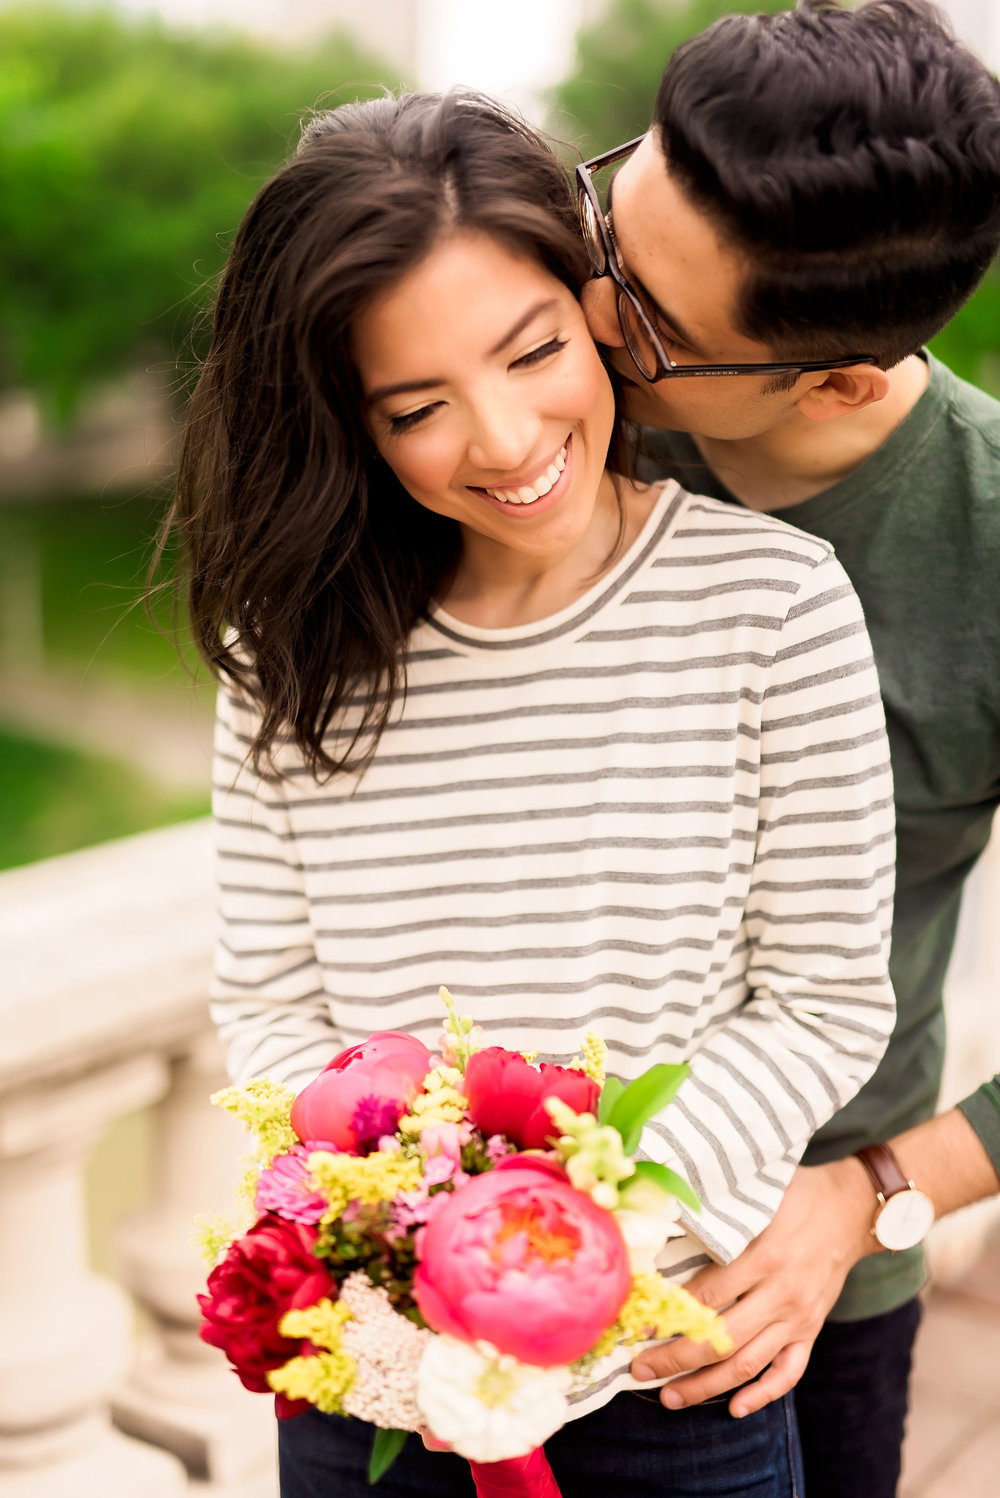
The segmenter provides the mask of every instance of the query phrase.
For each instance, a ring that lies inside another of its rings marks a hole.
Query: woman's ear
[[[891,388],[888,373],[874,365],[860,365],[825,372],[804,393],[796,403],[802,415],[812,420],[822,421],[856,413],[885,397]]]

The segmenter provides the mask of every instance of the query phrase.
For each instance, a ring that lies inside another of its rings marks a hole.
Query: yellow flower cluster
[[[291,1338],[305,1338],[318,1347],[331,1352],[337,1351],[342,1347],[341,1328],[346,1322],[353,1319],[352,1312],[343,1301],[332,1302],[329,1298],[325,1298],[314,1305],[287,1311],[279,1324],[280,1335]]]
[[[212,1268],[223,1259],[232,1241],[250,1224],[230,1217],[219,1215],[214,1217],[200,1217],[196,1219],[191,1232],[191,1243]]]
[[[228,1244],[246,1230],[254,1221],[257,1184],[261,1172],[269,1167],[277,1155],[288,1152],[299,1142],[290,1122],[290,1112],[295,1095],[292,1089],[260,1077],[240,1086],[231,1086],[212,1094],[210,1101],[235,1117],[255,1138],[255,1149],[244,1158],[242,1171],[233,1190],[242,1212],[238,1221],[229,1223],[228,1242],[222,1242],[225,1229],[221,1221],[197,1228],[197,1240],[206,1256],[211,1253],[215,1261],[221,1258]]]
[[[587,1030],[581,1050],[583,1054],[583,1069],[586,1075],[599,1085],[603,1085],[605,1078],[605,1066],[607,1054],[607,1045],[601,1036],[594,1030]]]
[[[212,1095],[210,1101],[233,1115],[257,1138],[257,1148],[255,1159],[261,1169],[268,1168],[277,1155],[290,1151],[299,1142],[290,1122],[290,1112],[295,1095],[292,1089],[264,1078],[252,1080],[242,1087],[230,1086]]]
[[[581,1071],[600,1086],[604,1084],[607,1046],[602,1037],[595,1030],[588,1030],[581,1047],[582,1055],[573,1057],[566,1065],[568,1069]]]
[[[355,1381],[356,1361],[343,1347],[340,1328],[351,1318],[351,1312],[345,1305],[325,1299],[314,1306],[290,1311],[282,1319],[279,1329],[283,1336],[307,1339],[322,1350],[315,1354],[293,1358],[281,1367],[268,1373],[267,1378],[272,1389],[292,1399],[305,1399],[326,1414],[343,1413],[343,1397]]]
[[[705,1306],[680,1285],[669,1281],[654,1273],[641,1273],[634,1276],[632,1290],[620,1314],[616,1340],[631,1344],[642,1340],[667,1338],[676,1335],[685,1335],[695,1342],[708,1342],[719,1356],[731,1351],[732,1343],[721,1316]]]
[[[460,1088],[462,1073],[455,1068],[443,1065],[431,1069],[424,1080],[423,1089],[413,1100],[410,1113],[401,1118],[398,1125],[399,1131],[410,1136],[418,1136],[425,1127],[438,1123],[459,1123],[464,1118],[467,1100]]]
[[[377,1152],[361,1157],[315,1150],[309,1157],[309,1169],[313,1183],[330,1204],[322,1220],[327,1225],[341,1215],[349,1202],[356,1200],[367,1206],[393,1200],[400,1192],[417,1189],[423,1176],[420,1158],[406,1158],[401,1155]]]

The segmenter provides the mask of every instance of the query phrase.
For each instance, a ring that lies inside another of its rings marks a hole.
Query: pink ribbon
[[[543,1448],[539,1447],[526,1456],[490,1463],[469,1462],[479,1498],[533,1498],[562,1498]]]

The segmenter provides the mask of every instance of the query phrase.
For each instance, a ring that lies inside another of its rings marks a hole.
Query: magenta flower
[[[321,1138],[331,1140],[340,1151],[364,1154],[377,1147],[380,1137],[394,1132],[399,1119],[419,1089],[435,1058],[420,1039],[397,1032],[382,1032],[338,1054],[319,1075],[297,1095],[291,1109],[291,1124],[302,1143]]]
[[[290,1152],[276,1156],[270,1167],[263,1171],[258,1181],[255,1204],[258,1212],[272,1211],[287,1219],[308,1224],[316,1224],[328,1208],[329,1202],[313,1187],[308,1168],[308,1159],[313,1150],[336,1150],[330,1141],[316,1141],[307,1146],[297,1143]]]
[[[614,1217],[572,1186],[552,1163],[522,1158],[471,1180],[452,1195],[440,1194],[443,1203],[420,1232],[418,1250],[422,1257],[414,1279],[414,1297],[431,1329],[469,1343],[484,1339],[525,1363],[546,1367],[572,1362],[590,1350],[604,1331],[613,1325],[632,1285],[628,1252]]]

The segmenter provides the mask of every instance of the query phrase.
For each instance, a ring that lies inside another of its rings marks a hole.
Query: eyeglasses
[[[610,228],[593,180],[594,174],[625,159],[633,153],[645,137],[640,136],[624,145],[584,162],[576,168],[579,222],[595,279],[610,274],[617,288],[617,314],[624,342],[637,369],[647,382],[653,383],[666,378],[681,377],[785,374],[824,370],[878,362],[869,354],[817,361],[746,363],[723,365],[677,364],[668,354],[639,296],[622,271]]]

